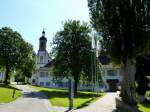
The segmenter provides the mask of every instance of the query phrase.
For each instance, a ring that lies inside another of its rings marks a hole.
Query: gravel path
[[[0,106],[0,112],[53,112],[52,109],[51,105],[48,100],[47,100],[45,95],[44,95],[40,92],[39,92],[35,89],[28,87],[30,86],[24,85],[17,85],[17,88],[22,90],[23,94],[23,96],[15,101],[7,104],[1,105]]]

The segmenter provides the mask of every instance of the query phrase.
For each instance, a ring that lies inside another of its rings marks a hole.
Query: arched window
[[[40,63],[43,63],[43,56],[40,56]]]

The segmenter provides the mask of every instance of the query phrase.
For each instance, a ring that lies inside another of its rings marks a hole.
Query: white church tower
[[[39,39],[39,49],[37,55],[37,68],[44,67],[44,65],[46,65],[50,60],[51,62],[51,60],[48,53],[46,49],[47,39],[45,36],[45,32],[43,29],[42,34],[42,35]]]
[[[39,49],[37,55],[36,69],[34,73],[33,72],[32,76],[30,80],[30,83],[33,85],[46,86],[50,86],[50,83],[51,79],[49,75],[49,71],[50,67],[48,67],[48,64],[50,64],[52,60],[51,59],[49,56],[49,55],[46,49],[47,42],[47,38],[45,36],[45,32],[43,29],[42,34],[42,35],[39,39]]]

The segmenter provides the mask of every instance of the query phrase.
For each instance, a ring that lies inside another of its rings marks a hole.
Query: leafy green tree
[[[0,58],[2,62],[3,66],[5,66],[6,70],[5,76],[5,80],[4,83],[7,84],[8,84],[8,83],[10,79],[10,78],[9,74],[11,69],[15,67],[17,68],[17,67],[21,65],[19,64],[23,64],[22,61],[23,63],[25,59],[30,56],[31,52],[30,54],[32,48],[28,43],[24,41],[20,34],[17,32],[12,30],[12,29],[8,27],[4,27],[0,29]],[[30,47],[30,51],[29,49]]]
[[[75,81],[74,91],[76,94],[77,90],[77,85],[79,81],[81,73],[82,72],[83,74],[83,72],[87,75],[91,73],[89,72],[91,67],[90,60],[91,59],[90,54],[91,51],[89,50],[91,49],[90,38],[89,34],[91,30],[87,23],[85,23],[81,24],[80,21],[70,20],[66,22],[65,22],[62,30],[56,33],[53,43],[54,45],[53,49],[53,53],[56,55],[54,65],[54,70],[56,75],[57,72],[57,74],[65,76],[69,76],[69,75],[73,76],[73,77]]]
[[[123,80],[122,85],[121,94],[123,101],[134,105],[136,101],[135,94],[135,71],[136,57],[146,51],[149,50],[150,45],[149,30],[150,20],[149,22],[150,16],[150,3],[146,0],[88,0],[88,4],[90,12],[91,20],[91,22],[93,26],[98,32],[102,32],[103,40],[102,40],[104,47],[103,45],[104,50],[108,52],[112,57],[114,60],[118,60],[121,64],[121,68],[123,76]]]
[[[140,97],[140,101],[143,102],[145,97],[146,91],[150,90],[149,89],[149,85],[148,87],[149,81],[147,76],[150,76],[150,53],[145,53],[144,55],[140,56],[139,55],[136,59],[137,64],[136,62],[136,76],[135,78],[137,83],[137,87],[136,90],[138,94]]]
[[[22,61],[18,67],[19,70],[20,68],[22,72],[22,76],[23,75],[28,78],[30,78],[32,74],[35,69],[36,65],[36,55],[34,51],[33,53],[33,49],[31,45],[29,43],[28,46],[28,51],[29,49],[28,54],[29,54],[28,57],[24,58],[24,60],[22,60]]]

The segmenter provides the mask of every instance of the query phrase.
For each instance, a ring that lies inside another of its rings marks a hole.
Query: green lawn
[[[21,96],[21,91],[12,86],[13,85],[4,86],[6,85],[0,85],[0,103],[7,103],[17,99],[17,98]],[[16,89],[16,94],[15,95],[13,99],[12,97],[14,88],[15,89]]]
[[[146,93],[146,97],[150,99],[150,91],[147,91]]]
[[[150,112],[150,101],[145,101],[145,102],[138,104],[138,108],[140,112]],[[150,91],[147,91],[146,96],[146,97],[150,98]]]
[[[48,97],[49,101],[53,104],[51,105],[60,106],[69,107],[68,92],[67,90],[55,89],[47,88],[39,87],[31,86],[39,90],[45,94]],[[100,93],[96,96],[98,97],[92,97],[93,93],[91,92],[80,92],[75,96],[74,101],[74,107],[77,108],[81,108],[88,105],[92,102],[96,101],[96,100],[101,97],[106,93]]]

